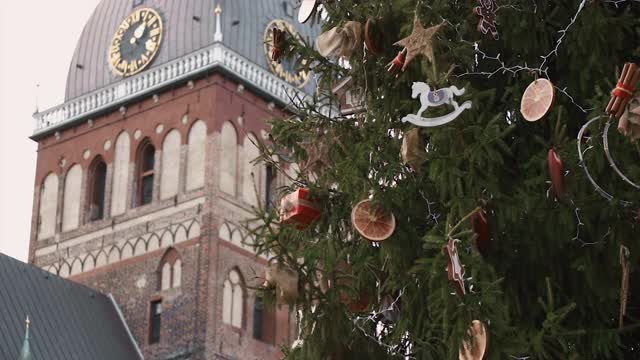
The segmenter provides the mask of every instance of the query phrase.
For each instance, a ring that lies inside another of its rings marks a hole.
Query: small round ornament
[[[487,353],[489,336],[487,327],[479,320],[474,320],[469,328],[468,333],[471,338],[470,340],[463,340],[462,345],[459,350],[459,360],[481,360],[485,359],[485,354]]]
[[[368,199],[361,201],[353,208],[351,216],[353,226],[360,235],[366,239],[373,242],[381,242],[389,238],[394,232],[396,225],[395,218],[393,214],[387,212],[379,206],[374,206],[371,200]]]
[[[319,2],[318,0],[302,0],[302,1],[298,15],[298,21],[301,23],[306,23],[312,16],[314,14]]]
[[[537,79],[530,84],[525,91],[521,103],[521,113],[526,120],[532,122],[538,121],[546,115],[550,111],[555,99],[555,87],[548,79]]]
[[[365,45],[368,51],[373,55],[378,56],[382,54],[383,50],[383,35],[379,28],[379,23],[375,18],[369,17],[365,24]]]
[[[548,153],[548,164],[549,172],[551,179],[552,186],[552,190],[557,197],[561,197],[564,193],[564,176],[563,163],[560,157],[553,147]]]

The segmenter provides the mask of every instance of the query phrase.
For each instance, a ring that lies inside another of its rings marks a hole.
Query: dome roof
[[[218,2],[222,9],[221,21],[223,38],[223,44],[264,68],[268,68],[266,56],[264,52],[264,33],[270,22],[275,19],[282,19],[293,25],[305,40],[312,40],[321,32],[320,26],[314,26],[299,24],[296,19],[296,11],[289,0],[187,0],[183,1],[169,0],[102,0],[88,21],[79,39],[71,62],[66,85],[65,102],[116,82],[123,78],[112,71],[108,61],[108,50],[112,39],[121,22],[138,6],[154,8],[163,19],[164,31],[162,43],[157,55],[148,69],[156,67],[213,44],[215,31],[215,7]]]

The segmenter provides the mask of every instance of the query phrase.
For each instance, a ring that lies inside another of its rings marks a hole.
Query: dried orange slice
[[[351,216],[353,225],[356,230],[361,236],[370,241],[377,242],[381,242],[389,238],[395,230],[396,225],[394,216],[380,207],[374,207],[370,199],[367,199],[360,202],[354,206]]]
[[[468,335],[472,338],[463,340],[462,345],[459,351],[459,360],[484,360],[488,347],[489,334],[487,327],[480,320],[474,320],[471,325],[468,331]]]
[[[528,86],[523,95],[521,103],[521,113],[526,120],[531,122],[538,121],[548,113],[554,103],[555,97],[555,89],[553,84],[547,79],[537,79]]]

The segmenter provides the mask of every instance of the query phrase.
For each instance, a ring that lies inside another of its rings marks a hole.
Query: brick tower
[[[267,119],[285,115],[282,109],[293,94],[304,96],[314,87],[307,73],[294,71],[291,65],[270,62],[265,41],[273,26],[286,27],[312,39],[320,29],[296,24],[293,5],[283,0],[102,0],[85,26],[70,64],[64,104],[35,114],[36,125],[32,139],[38,143],[38,153],[29,262],[58,275],[113,295],[146,359],[274,359],[280,356],[280,345],[290,344],[295,337],[294,320],[288,308],[268,308],[247,286],[255,285],[268,259],[254,255],[250,237],[239,226],[259,200],[271,201],[271,190],[285,179],[268,169],[250,163],[258,154],[255,144],[264,141]]]

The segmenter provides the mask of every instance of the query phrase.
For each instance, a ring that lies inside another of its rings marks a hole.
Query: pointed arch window
[[[137,186],[136,201],[138,206],[149,204],[153,201],[153,197],[155,158],[155,148],[149,141],[145,141],[141,146],[138,154],[137,165],[138,163],[137,178],[138,183]]]
[[[161,291],[173,288],[177,288],[181,286],[182,264],[179,253],[174,248],[169,248],[161,260],[158,268],[159,282],[159,286]]]
[[[90,168],[90,173],[88,192],[88,204],[87,208],[88,212],[88,221],[90,222],[104,219],[105,195],[107,166],[102,157],[97,157],[93,162]]]
[[[244,285],[240,273],[235,269],[230,271],[226,279],[223,284],[223,322],[238,328],[242,328],[244,312]]]

